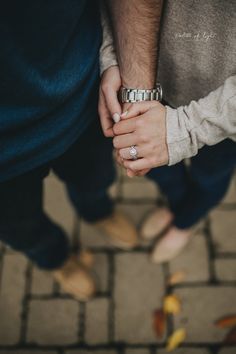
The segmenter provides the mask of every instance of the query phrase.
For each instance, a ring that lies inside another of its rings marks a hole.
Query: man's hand
[[[112,66],[103,73],[100,86],[99,99],[99,104],[98,108],[103,132],[106,137],[113,137],[114,135],[113,128],[114,122],[118,122],[120,118],[120,115],[122,111],[117,95],[121,85],[121,81],[120,72],[118,66]]]
[[[127,114],[123,114],[122,120],[114,125],[113,130],[116,135],[113,140],[114,147],[117,149],[120,158],[119,162],[127,169],[134,171],[135,175],[139,174],[140,170],[150,169],[156,167],[168,164],[168,149],[166,141],[166,108],[161,103],[152,101],[153,102],[147,102],[137,103],[131,106]],[[135,145],[138,153],[138,160],[133,161],[129,151],[131,145]]]

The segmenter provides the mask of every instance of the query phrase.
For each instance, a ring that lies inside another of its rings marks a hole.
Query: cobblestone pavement
[[[232,182],[230,188],[222,204],[209,215],[201,224],[196,235],[183,253],[170,263],[161,266],[152,264],[149,260],[150,245],[142,244],[137,249],[127,252],[111,248],[106,242],[104,236],[96,233],[91,226],[76,218],[65,196],[64,187],[51,175],[46,182],[46,209],[53,219],[63,224],[75,245],[78,241],[78,236],[84,247],[91,249],[95,257],[95,273],[98,285],[98,293],[92,301],[86,304],[77,302],[61,291],[48,274],[38,270],[21,255],[2,245],[0,259],[1,290],[0,295],[0,354],[86,354],[90,353],[103,354],[164,354],[167,337],[179,326],[187,328],[187,337],[185,343],[173,353],[180,354],[236,354],[236,347],[223,347],[222,342],[227,330],[218,329],[213,325],[214,321],[224,315],[236,313],[236,178]],[[154,185],[143,178],[130,180],[121,174],[118,183],[111,188],[111,193],[117,202],[117,207],[123,209],[138,226],[148,211],[152,209],[160,196]],[[152,326],[152,314],[161,304],[163,296],[168,293],[176,293],[182,301],[182,313],[168,321],[167,332],[163,340],[159,340],[155,337]],[[186,272],[187,276],[183,283],[170,287],[166,281],[171,273],[182,270]]]

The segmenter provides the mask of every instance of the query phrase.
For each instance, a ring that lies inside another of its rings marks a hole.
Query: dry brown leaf
[[[221,318],[215,322],[215,325],[220,328],[228,328],[236,326],[236,315],[228,315],[230,316],[225,316]]]
[[[166,348],[167,352],[170,352],[177,348],[185,339],[186,337],[186,330],[183,328],[179,328],[181,329],[177,329],[168,339],[167,346]]]
[[[176,295],[167,295],[164,299],[163,308],[165,313],[174,314],[178,314],[180,312],[181,308],[181,303],[179,299]]]
[[[164,334],[166,326],[166,313],[164,313],[163,309],[158,309],[154,311],[153,316],[153,325],[154,331],[157,336],[157,337],[162,338]]]
[[[170,276],[167,282],[168,285],[175,285],[180,283],[183,282],[186,277],[186,273],[183,271],[178,271],[174,273],[170,275]]]
[[[232,328],[231,330],[226,336],[223,342],[225,343],[223,344],[236,344],[236,327]]]

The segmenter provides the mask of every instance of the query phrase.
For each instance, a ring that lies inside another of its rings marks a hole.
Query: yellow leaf
[[[167,352],[170,352],[177,348],[185,339],[186,337],[186,330],[183,328],[179,328],[181,329],[177,329],[168,339],[167,347],[166,348]]]
[[[164,302],[163,306],[164,312],[171,314],[178,314],[180,312],[181,308],[181,304],[179,298],[175,295],[168,295],[164,298]]]
[[[178,284],[182,282],[183,282],[186,277],[186,273],[183,271],[178,271],[174,273],[170,275],[170,276],[167,282],[169,286],[170,285],[173,285]]]

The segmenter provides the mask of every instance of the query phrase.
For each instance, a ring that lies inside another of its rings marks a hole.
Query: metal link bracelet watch
[[[157,84],[155,89],[131,89],[122,87],[120,90],[119,95],[121,103],[133,103],[145,101],[153,101],[153,100],[157,101],[161,101],[162,99],[162,88],[160,84]]]

